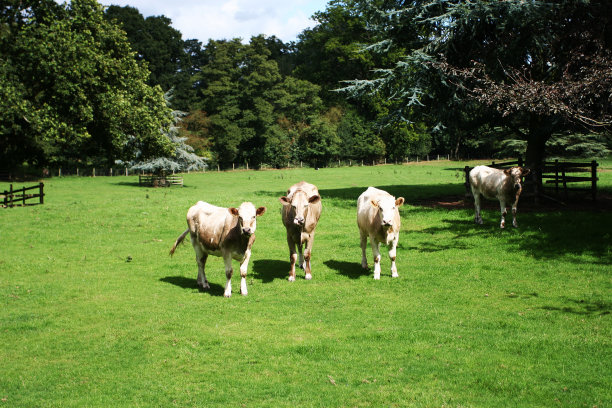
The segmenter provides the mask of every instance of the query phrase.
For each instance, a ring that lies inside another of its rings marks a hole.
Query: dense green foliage
[[[527,163],[536,167],[545,156],[545,143],[556,133],[574,129],[579,125],[604,129],[612,124],[612,33],[607,2],[598,0],[549,2],[539,1],[416,1],[407,6],[401,1],[356,1],[355,6],[361,13],[370,32],[369,50],[387,55],[403,50],[406,54],[392,65],[383,66],[374,78],[352,80],[344,90],[350,95],[368,98],[382,93],[392,100],[392,114],[397,121],[424,122],[439,135],[437,147],[447,149],[455,143],[457,152],[465,139],[476,139],[493,125],[501,129],[498,138],[506,132],[502,128],[513,131],[515,139],[527,140]]]
[[[411,2],[379,0],[333,0],[313,16],[316,25],[299,34],[297,42],[285,43],[277,37],[254,36],[250,39],[209,40],[204,46],[198,39],[184,39],[167,16],[143,16],[136,8],[111,6],[105,9],[93,0],[78,0],[64,6],[50,0],[9,1],[1,12],[0,31],[0,151],[5,169],[25,163],[37,165],[110,164],[115,160],[131,161],[137,157],[164,163],[182,147],[167,138],[171,112],[163,103],[162,92],[172,92],[171,108],[187,112],[178,133],[213,166],[281,167],[302,161],[319,168],[337,160],[391,161],[434,153],[456,157],[494,157],[523,154],[532,167],[547,156],[605,156],[611,147],[612,99],[612,26],[605,0],[563,1],[420,0]]]
[[[0,104],[0,159],[2,166],[10,168],[25,161],[37,165],[72,162],[93,163],[112,163],[117,159],[131,159],[137,154],[147,157],[172,153],[173,147],[161,131],[171,123],[171,116],[160,88],[146,85],[148,71],[137,64],[124,33],[103,18],[102,8],[95,0],[76,0],[67,5],[58,5],[52,0],[27,2],[9,1],[0,16]]]
[[[462,166],[470,163],[441,161],[414,165],[268,171],[212,172],[184,175],[185,188],[155,189],[137,187],[137,177],[55,178],[45,181],[45,205],[0,210],[0,362],[0,407],[139,407],[162,406],[201,407],[385,407],[606,407],[612,405],[612,289],[610,279],[612,217],[608,211],[581,211],[527,206],[527,201],[519,203],[519,229],[499,230],[497,204],[492,202],[483,210],[484,226],[474,225],[471,206],[452,209],[427,205],[433,197],[450,196],[448,201],[462,200]],[[248,200],[268,208],[259,220],[248,274],[249,296],[240,297],[235,273],[233,298],[222,298],[225,281],[222,259],[210,256],[207,264],[210,292],[198,292],[193,248],[186,242],[171,259],[167,252],[184,228],[186,209],[200,199],[227,207]],[[392,280],[385,251],[380,282],[360,267],[359,235],[355,219],[356,198],[370,183],[405,197],[397,261],[400,277]],[[319,185],[324,207],[313,245],[313,281],[288,282],[289,259],[278,199],[292,183],[304,179]],[[612,194],[612,161],[601,162],[600,183],[603,190]]]

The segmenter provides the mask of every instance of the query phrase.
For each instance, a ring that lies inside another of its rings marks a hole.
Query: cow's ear
[[[511,175],[511,168],[507,169],[506,170],[505,168],[504,173],[509,176]]]
[[[522,176],[524,176],[530,173],[530,169],[528,168],[522,168]]]
[[[378,208],[378,202],[375,200],[371,200],[371,204],[374,208]]]
[[[316,203],[316,202],[320,201],[320,197],[319,195],[315,195],[311,197],[308,200],[308,202],[312,204],[312,203]]]
[[[290,205],[291,203],[291,201],[285,196],[283,196],[279,198],[280,202],[284,205],[287,206],[285,205]]]
[[[405,200],[404,199],[403,197],[400,197],[396,199],[395,204],[398,208],[399,207],[403,205]]]
[[[264,214],[266,210],[266,207],[262,206],[260,207],[256,210],[256,216],[260,216]]]
[[[234,216],[238,216],[239,214],[239,210],[237,208],[231,207],[232,208],[228,208],[228,211]]]

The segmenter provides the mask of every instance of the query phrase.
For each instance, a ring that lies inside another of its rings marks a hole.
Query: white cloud
[[[172,20],[172,26],[181,32],[184,39],[197,39],[205,44],[210,39],[229,39],[239,37],[248,42],[252,36],[263,34],[270,36],[274,35],[285,42],[295,41],[299,33],[316,24],[309,18],[317,11],[324,11],[328,0],[216,0],[184,0],[180,2],[170,2],[166,0],[99,0],[103,5],[114,4],[121,6],[129,5],[136,8],[146,17],[153,15],[164,15]]]

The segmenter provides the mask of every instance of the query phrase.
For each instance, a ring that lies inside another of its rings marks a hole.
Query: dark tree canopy
[[[148,71],[137,64],[124,33],[103,18],[102,7],[94,0],[74,0],[68,5],[59,5],[51,0],[40,0],[30,2],[12,1],[2,12],[0,24],[0,104],[0,155],[3,162],[12,166],[27,162],[40,165],[51,163],[88,162],[112,163],[117,159],[129,159],[139,154],[144,157],[173,152],[173,147],[161,131],[171,124],[171,111],[167,108],[161,89],[147,86]]]
[[[609,124],[610,108],[610,23],[605,1],[559,1],[555,2],[510,0],[502,1],[479,0],[470,2],[437,0],[409,2],[358,2],[376,41],[368,48],[385,53],[391,52],[401,45],[407,49],[405,57],[392,66],[382,68],[375,77],[365,80],[351,81],[344,90],[355,96],[371,95],[382,92],[394,102],[391,114],[399,120],[411,121],[424,120],[436,132],[450,134],[457,138],[472,138],[484,126],[500,126],[509,128],[527,141],[527,161],[535,166],[544,158],[544,146],[554,133],[574,126],[577,122],[589,126]]]

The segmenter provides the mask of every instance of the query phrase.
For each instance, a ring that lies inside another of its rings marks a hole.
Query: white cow
[[[516,217],[518,200],[522,190],[521,178],[526,175],[531,171],[520,167],[514,167],[505,170],[493,168],[486,166],[476,166],[469,172],[469,181],[475,204],[475,221],[478,225],[483,223],[480,213],[481,205],[481,195],[488,199],[496,199],[500,201],[501,215],[501,219],[500,228],[505,228],[505,217],[507,213],[506,205],[511,202],[512,209],[513,221],[512,226],[517,227]]]
[[[264,207],[255,208],[253,204],[249,202],[242,203],[239,208],[224,208],[215,206],[205,202],[200,201],[188,210],[187,217],[188,228],[179,236],[169,254],[172,255],[188,233],[190,233],[192,245],[196,254],[196,259],[198,266],[198,273],[197,282],[199,287],[204,290],[210,288],[205,273],[205,266],[208,255],[220,256],[224,258],[226,276],[227,280],[224,293],[225,297],[231,297],[232,258],[240,262],[240,268],[241,282],[240,291],[242,295],[247,295],[246,274],[252,246],[255,239],[256,217],[263,215],[267,209]]]
[[[362,260],[361,264],[364,269],[368,269],[366,254],[367,240],[369,236],[374,260],[374,279],[379,280],[381,271],[380,262],[381,258],[380,251],[380,244],[383,243],[389,248],[389,257],[391,261],[391,269],[392,277],[398,277],[396,265],[396,249],[399,238],[399,234],[401,225],[401,221],[398,208],[403,205],[404,201],[403,197],[396,198],[387,192],[370,186],[365,192],[360,195],[357,201],[357,221],[360,233],[362,254]]]

